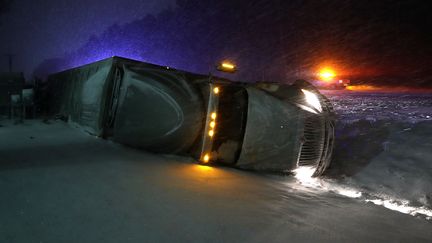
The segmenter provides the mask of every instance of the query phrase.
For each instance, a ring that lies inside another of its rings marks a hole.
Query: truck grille
[[[333,108],[329,100],[322,95],[320,100],[323,107],[323,111],[322,115],[317,115],[307,114],[305,117],[304,136],[304,140],[301,148],[298,162],[298,166],[312,166],[317,168],[313,176],[321,175],[330,164],[334,143],[334,128],[335,116]]]
[[[324,137],[325,133],[324,130],[325,126],[323,117],[316,115],[306,117],[305,121],[304,132],[304,140],[301,149],[300,156],[298,162],[298,166],[316,166],[319,164],[324,147]]]

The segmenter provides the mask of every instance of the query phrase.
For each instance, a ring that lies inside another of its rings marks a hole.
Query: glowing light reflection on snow
[[[383,206],[391,210],[397,211],[405,214],[409,214],[413,216],[417,216],[418,214],[422,214],[428,216],[427,219],[431,219],[432,217],[432,210],[428,209],[424,207],[418,207],[408,206],[409,202],[407,201],[402,201],[398,202],[394,200],[385,199],[365,199],[366,202],[371,202],[377,205]]]
[[[362,192],[354,189],[339,185],[333,182],[321,179],[314,177],[312,177],[316,169],[316,168],[308,166],[301,166],[293,170],[295,177],[300,184],[306,187],[313,188],[325,191],[332,192],[336,193],[340,195],[352,198],[358,198],[362,197]],[[374,198],[374,199],[363,198],[364,201],[373,203],[377,205],[385,207],[391,210],[396,211],[414,216],[421,214],[427,216],[426,219],[431,220],[432,218],[432,210],[424,207],[417,207],[409,206],[409,202],[401,200],[389,199]]]
[[[295,177],[300,183],[302,185],[308,187],[334,192],[341,195],[352,198],[357,198],[362,196],[362,192],[358,191],[338,185],[334,183],[328,182],[315,177],[312,177],[316,169],[316,168],[308,166],[301,166],[294,170],[293,170]]]
[[[297,169],[293,170],[295,177],[301,184],[307,186],[311,186],[316,187],[314,186],[319,186],[319,182],[316,178],[312,177],[313,173],[314,173],[315,169],[314,167],[303,166],[299,166]]]

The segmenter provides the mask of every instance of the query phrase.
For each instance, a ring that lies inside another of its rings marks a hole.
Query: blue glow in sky
[[[147,0],[143,1],[129,0],[55,0],[14,0],[9,12],[0,17],[0,21],[4,24],[0,25],[0,53],[10,53],[15,54],[15,71],[24,71],[28,77],[34,68],[43,60],[56,57],[60,57],[79,48],[87,42],[90,37],[100,35],[109,27],[115,24],[123,25],[150,14],[157,14],[165,9],[175,7],[175,0]],[[111,56],[111,52],[119,51],[114,49],[113,50],[95,51],[94,56],[87,59],[94,60],[102,57]],[[6,58],[0,58],[0,71],[7,70]],[[116,55],[126,54],[130,57],[134,57],[132,52],[123,50]]]

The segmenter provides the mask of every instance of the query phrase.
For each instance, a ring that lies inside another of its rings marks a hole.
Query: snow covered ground
[[[417,123],[423,121],[432,121],[432,93],[409,93],[405,94],[397,93],[370,93],[338,91],[323,91],[331,100],[339,116],[339,122],[346,123],[362,120],[374,121],[383,120],[398,122]]]
[[[61,123],[47,124],[36,122],[15,126],[10,125],[0,128],[1,145],[0,188],[2,194],[0,205],[0,242],[153,242],[157,241],[198,242],[231,242],[246,241],[299,242],[320,240],[329,242],[366,241],[403,241],[426,242],[432,239],[432,224],[428,221],[395,212],[332,192],[309,188],[300,184],[291,176],[286,177],[259,175],[227,168],[195,166],[189,159],[169,156],[158,156],[131,149],[86,135]]]
[[[337,183],[361,193],[364,200],[380,204],[390,208],[421,217],[432,219],[432,94],[373,94],[338,93],[329,95],[339,116],[336,133],[337,139],[336,149],[332,169],[328,172],[328,177],[338,179]]]
[[[354,95],[350,98],[340,95],[331,97],[340,118],[337,131],[337,143],[334,162],[325,179],[310,178],[306,169],[293,176],[261,175],[225,167],[209,167],[196,165],[190,158],[154,155],[90,136],[61,122],[44,123],[37,120],[16,125],[0,120],[0,175],[0,242],[233,242],[309,242],[313,241],[336,242],[432,242],[432,220],[427,220],[425,214],[419,214],[415,217],[374,204],[385,204],[391,208],[406,202],[405,210],[430,209],[432,181],[432,122],[428,120],[431,107],[429,98],[417,98],[418,102],[409,102],[407,113],[398,108],[398,120],[390,114],[394,111],[385,109],[388,102],[401,106],[408,103],[374,96],[360,98]],[[373,112],[355,107],[361,98],[372,109],[383,107]],[[409,119],[414,111],[418,119]]]

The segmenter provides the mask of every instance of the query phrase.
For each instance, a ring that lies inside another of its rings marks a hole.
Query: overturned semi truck
[[[258,170],[278,172],[290,171],[298,166],[310,166],[316,168],[315,175],[321,175],[330,164],[334,138],[334,113],[330,102],[306,81],[297,81],[291,85],[271,83],[248,83],[234,82],[220,78],[195,74],[170,68],[118,57],[112,57],[107,59],[58,73],[49,76],[47,82],[48,114],[65,117],[70,122],[76,124],[91,134],[123,144],[144,149],[151,152],[192,156],[202,163],[219,163],[250,170]]]

